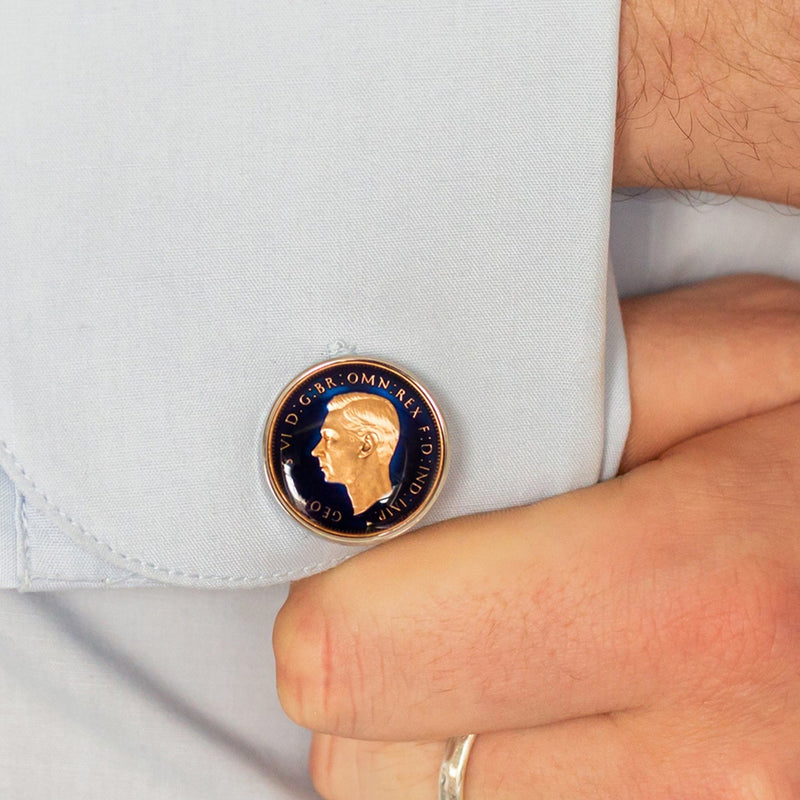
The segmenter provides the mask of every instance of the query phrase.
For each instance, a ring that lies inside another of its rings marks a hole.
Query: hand
[[[800,288],[786,282],[744,277],[629,302],[626,307],[634,417],[625,463],[631,471],[615,480],[526,507],[449,521],[387,543],[331,571],[295,584],[274,628],[280,698],[291,717],[315,731],[311,756],[312,777],[325,798],[433,799],[446,737],[479,732],[467,772],[466,800],[527,800],[560,798],[772,800],[797,796],[800,791],[800,356]]]

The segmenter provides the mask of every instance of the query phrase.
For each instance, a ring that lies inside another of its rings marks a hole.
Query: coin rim
[[[420,382],[405,370],[393,363],[370,357],[344,356],[318,363],[299,374],[283,389],[273,404],[265,425],[262,440],[262,462],[267,482],[276,498],[291,516],[315,534],[329,540],[351,545],[364,545],[387,540],[405,533],[427,513],[443,488],[449,465],[449,443],[447,427],[441,411],[429,392]],[[338,364],[357,364],[370,365],[391,371],[412,385],[428,403],[439,426],[441,443],[441,454],[439,468],[436,475],[436,485],[424,502],[407,518],[393,527],[370,535],[338,533],[323,528],[297,510],[288,500],[274,471],[269,450],[269,444],[278,415],[286,398],[306,379],[322,370]]]

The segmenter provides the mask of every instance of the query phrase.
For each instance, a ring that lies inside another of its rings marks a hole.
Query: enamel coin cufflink
[[[416,524],[430,508],[442,486],[447,466],[447,433],[442,415],[428,392],[410,374],[391,364],[370,358],[348,357],[327,361],[308,369],[289,384],[274,403],[265,428],[263,445],[266,477],[278,500],[295,519],[317,534],[341,543],[372,543],[397,536]]]

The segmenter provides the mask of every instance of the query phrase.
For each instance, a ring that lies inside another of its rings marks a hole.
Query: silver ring
[[[463,800],[465,776],[469,755],[476,737],[476,733],[463,736],[450,738],[447,742],[439,776],[439,800]]]

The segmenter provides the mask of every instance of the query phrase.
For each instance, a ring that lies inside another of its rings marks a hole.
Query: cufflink
[[[429,393],[417,380],[395,365],[370,358],[347,357],[326,361],[305,371],[288,385],[274,403],[264,430],[263,453],[266,478],[276,497],[289,514],[319,536],[345,543],[372,543],[397,536],[417,524],[436,499],[446,475],[448,451],[446,427],[442,415]]]

